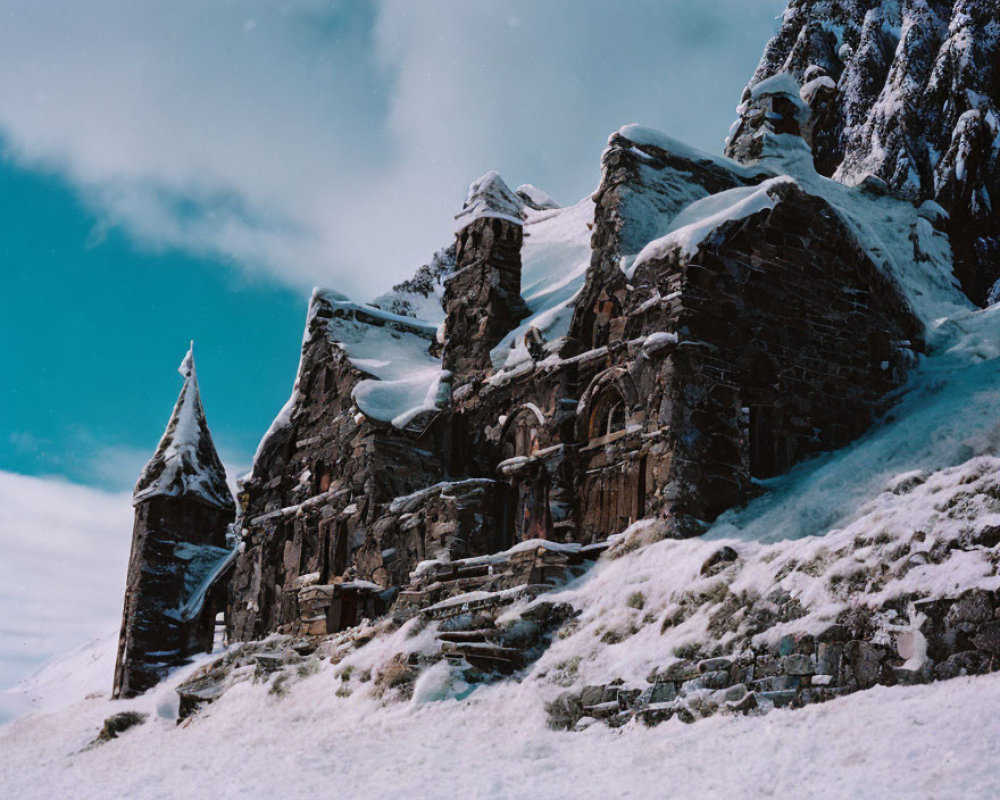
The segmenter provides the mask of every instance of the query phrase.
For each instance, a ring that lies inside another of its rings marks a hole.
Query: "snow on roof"
[[[194,496],[207,503],[223,508],[233,508],[234,502],[226,481],[225,470],[215,449],[202,406],[197,380],[192,344],[178,370],[185,380],[165,431],[153,456],[143,469],[134,490],[133,505],[154,496]]]
[[[741,177],[751,179],[758,178],[762,171],[756,166],[747,166],[726,157],[707,153],[652,128],[634,123],[622,126],[617,132],[618,135],[640,146],[652,146],[696,163],[715,165]]]
[[[496,170],[491,170],[470,184],[462,210],[454,216],[458,223],[457,229],[460,230],[476,220],[484,217],[504,219],[519,224],[523,223],[524,204],[506,184]]]
[[[589,196],[574,205],[566,208],[543,211],[525,210],[524,237],[521,254],[522,262],[521,294],[532,313],[516,328],[507,334],[490,353],[494,365],[510,364],[511,360],[528,354],[523,343],[524,335],[531,327],[539,330],[549,342],[568,334],[576,298],[583,286],[591,259],[591,231],[589,227],[594,217],[594,203]]]
[[[639,259],[678,243],[689,253],[726,220],[744,218],[774,203],[768,190],[782,181],[794,180],[804,192],[823,198],[836,209],[876,265],[895,282],[928,329],[928,345],[935,346],[934,331],[944,343],[951,329],[944,320],[966,317],[972,308],[955,283],[947,238],[935,231],[910,203],[887,196],[877,197],[816,174],[810,149],[798,135],[768,135],[762,160],[751,166],[699,151],[653,129],[634,124],[621,127],[616,134],[634,144],[640,157],[649,158],[640,148],[654,147],[685,160],[734,175],[734,182],[759,183],[712,195],[680,165],[664,167],[639,161],[640,180],[623,192],[621,213],[624,223],[620,243],[623,269],[630,275]],[[463,211],[456,217],[463,227],[480,216],[496,216],[524,224],[522,252],[522,295],[532,313],[494,348],[490,355],[500,377],[532,362],[523,339],[530,328],[538,329],[549,343],[567,335],[575,302],[590,266],[594,203],[590,196],[571,207],[540,211],[524,206],[494,170],[471,184]],[[334,292],[316,293],[336,312],[329,324],[331,338],[343,348],[354,365],[372,376],[355,387],[355,402],[368,417],[403,427],[419,413],[439,407],[446,392],[447,374],[426,349],[440,326],[355,303]],[[755,96],[784,93],[799,103],[797,81],[784,73],[755,86]],[[298,397],[298,386],[265,438],[288,423]],[[914,241],[922,250],[915,256]]]
[[[353,397],[359,408],[367,417],[402,428],[421,412],[435,410],[440,404],[441,383],[449,377],[440,360],[427,352],[437,333],[437,325],[412,318],[396,315],[371,306],[358,304],[335,291],[316,291],[314,298],[328,305],[334,314],[326,323],[329,339],[343,349],[353,365],[372,377],[358,383],[354,388]]]
[[[548,193],[531,184],[523,184],[517,187],[516,192],[517,196],[521,199],[528,205],[536,210],[545,210],[556,209],[561,207]]]
[[[435,409],[440,405],[449,373],[442,368],[440,359],[431,356],[428,350],[437,333],[438,326],[429,322],[392,313],[371,305],[358,303],[333,290],[315,288],[309,304],[299,364],[291,395],[259,443],[253,461],[255,466],[270,439],[279,431],[289,426],[302,398],[301,386],[304,356],[314,322],[322,309],[328,338],[344,352],[353,365],[372,377],[361,381],[354,387],[353,398],[361,412],[371,419],[403,427],[421,412]],[[252,470],[240,479],[244,483],[254,478]]]
[[[768,136],[765,158],[756,165],[774,173],[792,175],[804,192],[823,198],[838,212],[855,236],[859,245],[890,280],[895,283],[925,326],[929,345],[934,346],[944,319],[967,316],[973,305],[961,291],[953,272],[949,238],[935,231],[926,220],[920,220],[917,209],[911,202],[888,195],[873,195],[856,186],[849,186],[816,173],[811,151],[801,137],[785,134]]]
[[[663,257],[667,252],[679,247],[684,254],[691,257],[699,250],[701,243],[717,229],[728,222],[745,219],[765,209],[773,209],[777,201],[771,190],[780,185],[797,183],[790,176],[778,176],[755,186],[737,188],[711,195],[695,202],[675,217],[667,234],[647,244],[639,254],[626,274],[630,277],[636,268],[645,262]]]

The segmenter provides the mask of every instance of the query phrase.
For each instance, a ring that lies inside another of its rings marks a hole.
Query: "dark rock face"
[[[456,261],[456,249],[454,243],[435,253],[429,263],[418,268],[413,277],[394,286],[391,291],[375,299],[372,305],[398,315],[427,319],[435,319],[442,311],[441,302],[445,278],[454,272]]]
[[[747,157],[742,134],[752,125],[751,89],[766,79],[786,71],[803,84],[802,97],[811,110],[808,135],[818,172],[849,183],[859,183],[868,173],[882,179],[893,193],[919,202],[933,198],[951,214],[946,228],[954,250],[956,274],[970,298],[981,305],[1000,276],[1000,71],[1000,21],[995,0],[906,0],[897,4],[872,0],[791,0],[779,32],[768,45],[746,92],[738,130],[728,143],[727,154],[744,161]]]
[[[113,740],[130,728],[143,724],[147,720],[148,714],[132,711],[124,711],[116,714],[106,719],[100,731],[93,741],[92,746]]]
[[[140,477],[134,496],[135,518],[113,692],[113,697],[130,697],[150,689],[173,668],[186,663],[191,654],[212,649],[217,611],[221,610],[222,572],[230,562],[226,534],[236,511],[225,481],[225,473],[213,445],[202,408],[191,353],[180,368],[186,379],[166,431],[155,454]]]

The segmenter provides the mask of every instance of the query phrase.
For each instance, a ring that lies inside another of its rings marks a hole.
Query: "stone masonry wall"
[[[329,339],[327,325],[335,310],[320,298],[314,298],[297,385],[298,395],[289,424],[271,433],[256,460],[252,477],[244,484],[240,496],[243,549],[235,563],[229,585],[228,634],[234,640],[256,639],[299,619],[295,581],[301,575],[320,573],[323,584],[337,577],[356,576],[355,555],[368,540],[370,530],[392,498],[441,481],[440,465],[430,445],[419,437],[370,420],[360,413],[352,398],[352,389],[367,376],[350,362],[343,350]],[[359,577],[377,581],[381,576],[375,567]]]
[[[114,682],[114,697],[130,697],[143,692],[155,685],[173,668],[184,663],[190,655],[200,651],[210,651],[213,643],[215,620],[213,614],[203,614],[191,620],[184,620],[180,613],[180,604],[187,595],[186,576],[189,559],[184,554],[192,549],[208,546],[224,553],[227,528],[235,516],[232,509],[225,509],[187,497],[156,495],[136,505],[132,547],[127,578],[123,617]]]
[[[596,205],[592,241],[592,260],[586,284],[576,303],[570,335],[586,350],[623,338],[623,331],[613,320],[620,320],[628,303],[626,281],[621,270],[621,257],[637,254],[646,243],[666,232],[665,227],[686,205],[705,196],[762,180],[765,176],[750,178],[731,172],[714,160],[692,158],[645,143],[634,143],[619,132],[611,136],[602,157],[602,182],[593,199]]]
[[[630,685],[620,680],[584,687],[581,692],[564,694],[548,706],[551,725],[555,728],[581,730],[597,719],[616,727],[636,719],[653,726],[675,717],[687,723],[718,713],[760,713],[776,707],[801,707],[878,686],[922,684],[967,675],[977,675],[1000,670],[1000,594],[973,588],[954,598],[909,603],[903,598],[876,612],[865,608],[852,609],[818,634],[789,633],[772,644],[746,642],[724,651],[691,647],[677,659],[651,672],[643,685]],[[793,603],[777,601],[773,607],[794,619]],[[887,619],[907,624],[884,624]],[[786,629],[795,623],[784,620]]]
[[[915,350],[920,349],[919,325],[895,290],[856,245],[841,221],[827,204],[788,183],[775,187],[776,207],[724,227],[691,258],[676,249],[662,259],[641,265],[633,277],[637,302],[647,296],[650,310],[629,322],[636,332],[670,326],[681,342],[672,357],[671,424],[677,494],[674,514],[707,520],[751,495],[750,478],[775,475],[814,452],[843,446],[871,425],[887,393],[902,383]],[[671,323],[658,318],[656,300],[678,292],[670,311]]]

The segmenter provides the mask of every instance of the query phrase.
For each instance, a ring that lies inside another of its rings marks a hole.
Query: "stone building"
[[[184,664],[192,654],[213,649],[217,614],[222,612],[225,587],[223,572],[233,555],[227,544],[227,529],[234,519],[235,505],[209,431],[199,393],[192,346],[179,369],[185,381],[157,450],[142,472],[134,491],[135,520],[112,696],[131,697],[155,685],[171,668]]]
[[[605,539],[643,517],[659,516],[676,536],[696,535],[718,514],[760,493],[759,483],[813,454],[841,446],[868,429],[922,346],[922,329],[879,250],[863,239],[846,203],[866,188],[828,197],[815,172],[797,176],[814,127],[809,107],[781,79],[755,92],[737,148],[742,162],[705,155],[636,125],[614,133],[602,158],[602,182],[593,196],[568,209],[528,202],[529,192],[512,192],[494,172],[473,183],[457,222],[454,271],[442,279],[442,319],[424,322],[326,292],[313,294],[293,395],[264,439],[240,494],[241,547],[229,579],[228,628],[232,639],[258,638],[276,630],[335,631],[390,605],[420,561],[462,559],[500,551],[527,539],[586,544]],[[917,211],[907,203],[898,214],[917,230]],[[906,258],[922,256],[916,232]]]

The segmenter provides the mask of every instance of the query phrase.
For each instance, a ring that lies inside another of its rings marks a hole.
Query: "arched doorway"
[[[543,460],[536,457],[546,440],[545,418],[538,407],[530,403],[522,406],[509,416],[501,433],[501,480],[506,485],[504,517],[505,538],[511,543],[532,539],[545,539],[550,537],[552,523],[549,502],[550,477]]]

